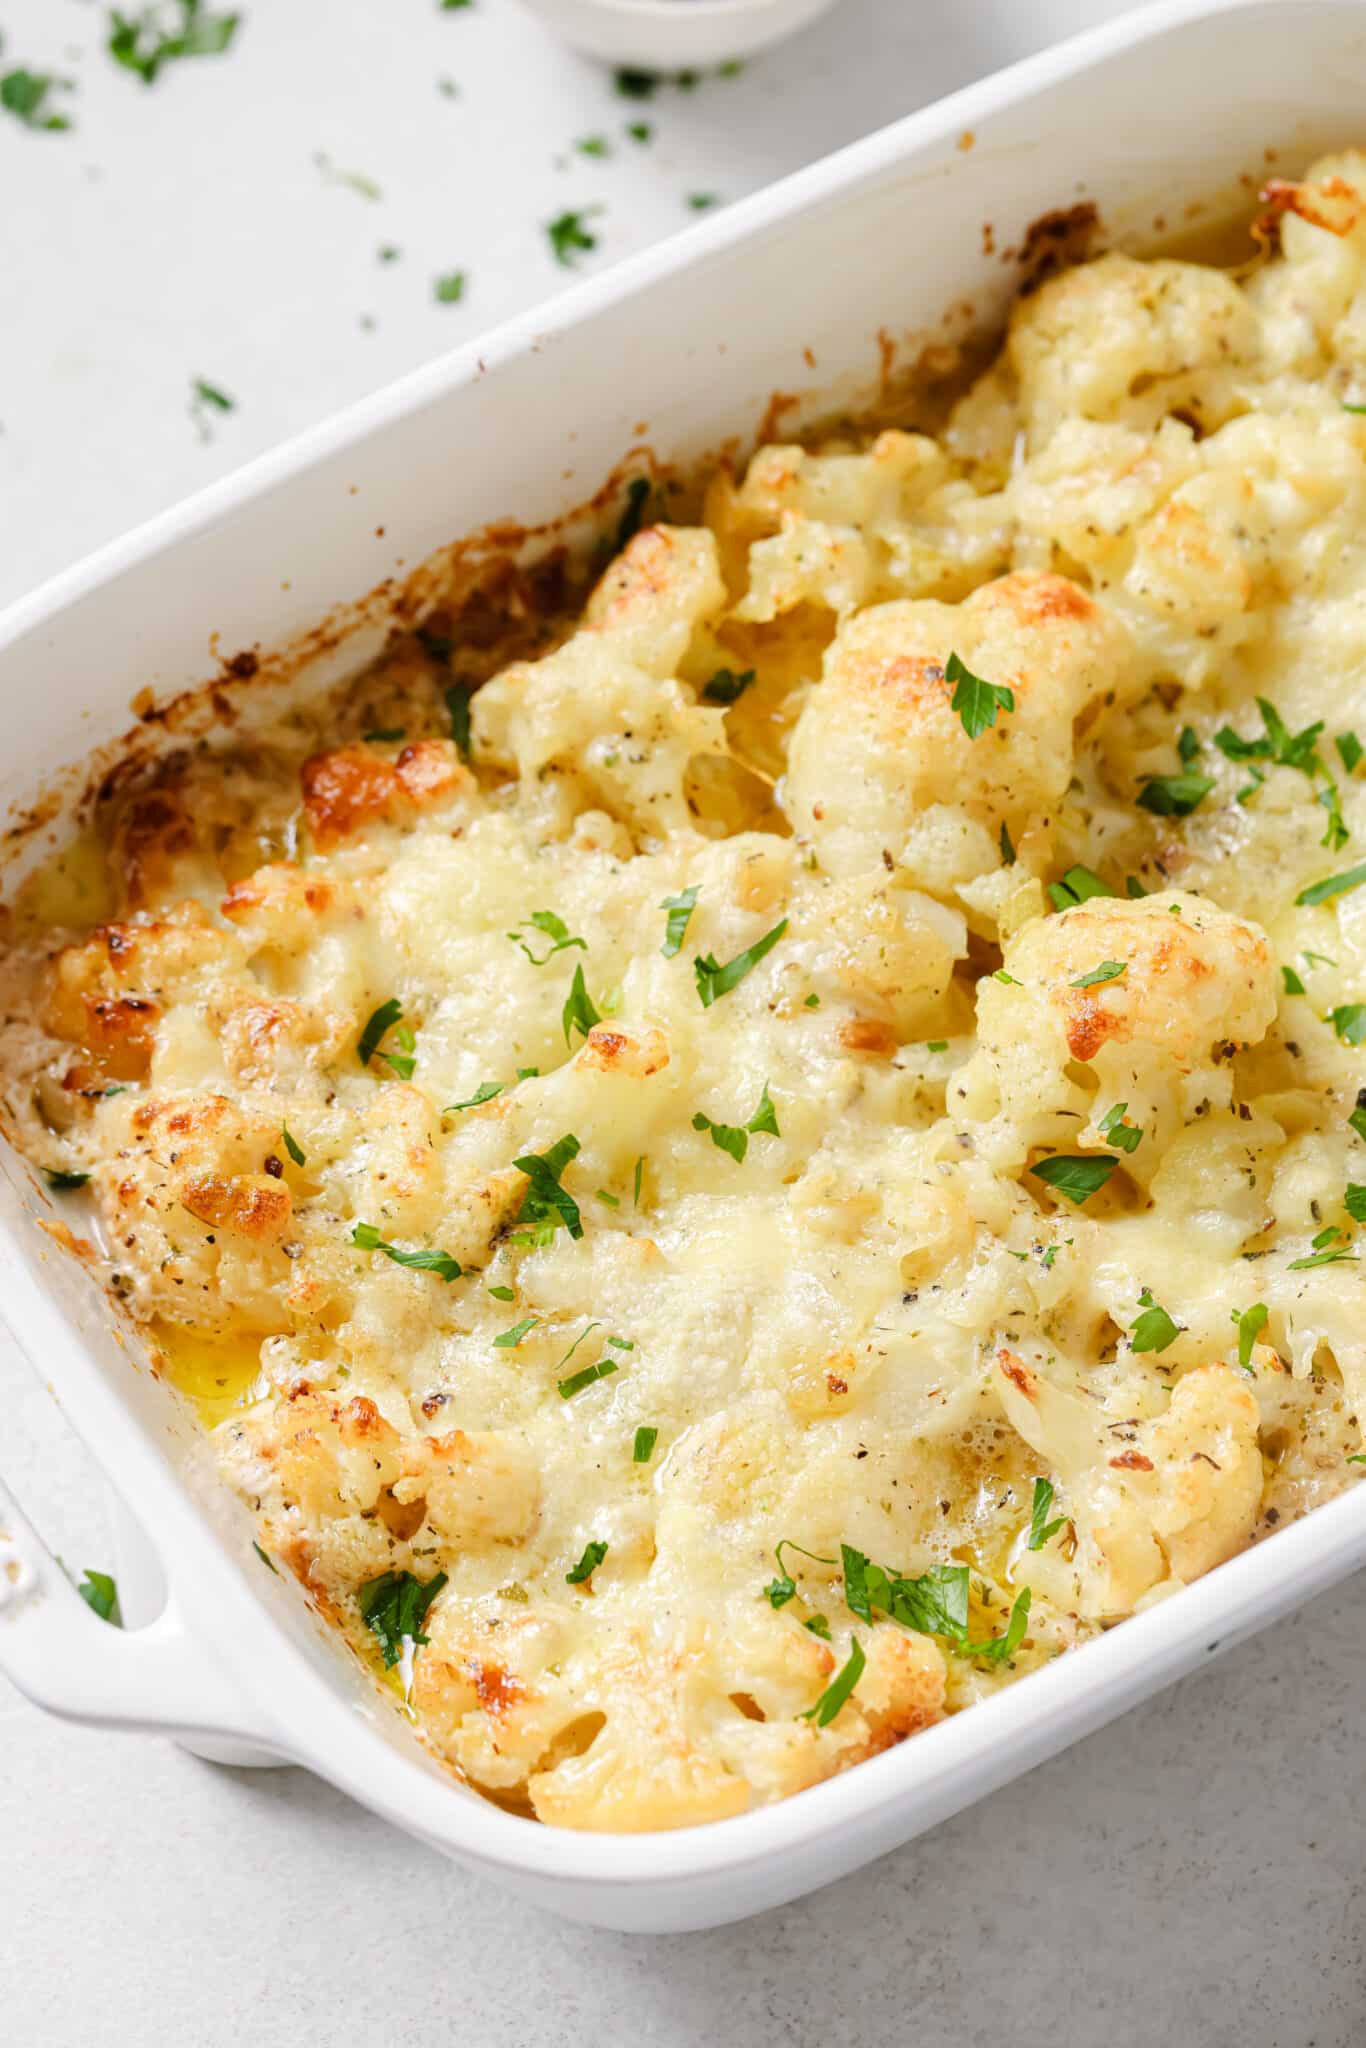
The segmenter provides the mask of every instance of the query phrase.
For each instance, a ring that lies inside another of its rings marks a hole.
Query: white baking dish
[[[979,321],[1000,311],[1016,273],[998,254],[1044,211],[1094,198],[1112,230],[1143,232],[1261,168],[1273,147],[1282,171],[1362,132],[1366,10],[1345,0],[1185,1],[1134,14],[918,114],[408,379],[61,577],[0,621],[0,687],[10,708],[0,796],[16,802],[125,726],[135,691],[170,693],[199,682],[217,650],[280,646],[393,570],[500,515],[549,520],[586,496],[641,433],[671,457],[751,434],[769,393],[855,384],[877,360],[877,334],[932,336],[945,308],[969,302]],[[583,1920],[632,1930],[686,1929],[744,1916],[830,1880],[938,1822],[1366,1560],[1366,1490],[1344,1497],[1115,1632],[857,1770],[756,1814],[677,1834],[609,1838],[556,1831],[496,1810],[437,1769],[298,1599],[253,1556],[245,1512],[211,1480],[197,1428],[136,1359],[92,1280],[35,1227],[47,1199],[12,1155],[0,1183],[0,1296],[8,1323],[134,1511],[158,1564],[124,1588],[129,1608],[158,1618],[123,1635],[93,1619],[9,1498],[0,1494],[0,1665],[33,1700],[81,1720],[180,1733],[213,1753],[298,1759],[453,1858],[535,1901]],[[361,659],[364,631],[338,657]]]

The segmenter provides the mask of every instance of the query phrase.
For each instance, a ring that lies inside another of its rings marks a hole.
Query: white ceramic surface
[[[258,465],[17,606],[0,628],[0,687],[33,709],[4,766],[0,794],[12,796],[122,723],[125,702],[144,680],[173,689],[202,674],[206,630],[221,628],[226,646],[280,640],[390,567],[497,513],[552,514],[606,471],[644,415],[660,448],[680,453],[752,424],[768,389],[797,382],[801,348],[815,350],[822,384],[869,369],[877,327],[923,328],[963,292],[984,308],[1004,298],[1009,273],[980,254],[984,219],[1006,245],[1035,214],[1083,191],[1120,225],[1220,184],[1276,144],[1288,159],[1355,133],[1366,20],[1342,0],[1284,0],[1240,7],[1163,6],[1024,66],[846,152],[557,303],[543,320],[518,322]],[[496,1812],[444,1780],[403,1736],[377,1719],[368,1693],[251,1554],[244,1523],[219,1495],[203,1504],[194,1434],[145,1375],[131,1374],[90,1284],[36,1235],[30,1215],[44,1200],[11,1160],[4,1195],[3,1294],[10,1323],[138,1509],[166,1567],[170,1606],[154,1630],[114,1637],[70,1600],[29,1531],[16,1537],[40,1583],[0,1614],[0,1668],[55,1708],[110,1722],[233,1734],[293,1754],[436,1847],[573,1916],[631,1928],[701,1926],[792,1896],[904,1840],[1352,1568],[1366,1555],[1366,1504],[1351,1496],[999,1699],[786,1806],[683,1835],[618,1839],[567,1837]],[[919,259],[910,274],[884,261],[914,225]]]
[[[617,65],[659,70],[709,66],[750,56],[790,36],[833,6],[836,0],[521,0],[572,46],[590,56]]]

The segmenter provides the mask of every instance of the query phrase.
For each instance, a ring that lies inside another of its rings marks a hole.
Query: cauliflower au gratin
[[[1112,254],[1055,278],[1015,307],[1002,353],[932,437],[894,429],[759,450],[743,477],[714,476],[698,524],[641,524],[643,481],[582,618],[509,647],[426,626],[341,689],[106,783],[88,833],[26,884],[9,916],[0,1060],[7,1125],[85,1229],[162,1370],[200,1403],[222,1471],[254,1513],[260,1544],[385,1679],[435,1755],[494,1799],[567,1828],[666,1829],[742,1813],[872,1756],[1171,1592],[1351,1483],[1363,1463],[1366,933],[1366,157],[1345,154],[1273,193],[1280,249],[1244,273]]]

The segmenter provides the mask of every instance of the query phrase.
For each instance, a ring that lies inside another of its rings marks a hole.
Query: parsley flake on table
[[[70,89],[70,82],[50,74],[33,72],[23,68],[16,68],[0,76],[0,107],[14,116],[26,127],[40,132],[57,132],[69,129],[72,125],[68,117],[47,105],[50,92]]]
[[[162,66],[181,59],[221,54],[229,48],[241,18],[238,14],[211,14],[202,10],[202,0],[168,0],[168,8],[151,6],[132,16],[115,9],[110,13],[107,49],[115,62],[139,76],[146,85],[153,84]],[[167,31],[167,8],[179,16]]]
[[[710,210],[721,203],[719,196],[713,193],[701,192],[695,192],[687,195],[686,202],[688,209],[695,211]]]
[[[235,400],[220,388],[201,378],[191,379],[190,415],[203,441],[211,438],[210,419],[211,414],[226,414],[235,410]]]
[[[631,67],[621,67],[613,73],[613,86],[619,95],[634,99],[652,98],[661,82],[659,74],[643,69]]]
[[[376,202],[383,198],[382,189],[376,181],[364,173],[339,167],[334,164],[326,151],[314,151],[313,162],[327,183],[349,189],[369,201]]]
[[[450,1284],[462,1276],[462,1268],[457,1260],[440,1249],[405,1250],[382,1239],[377,1226],[358,1221],[353,1228],[351,1241],[356,1248],[382,1254],[395,1264],[417,1271],[430,1272]]]
[[[753,945],[722,965],[710,954],[694,957],[694,969],[698,993],[704,1007],[710,1007],[716,1000],[732,991],[775,946],[787,930],[788,920],[784,918]]]
[[[597,247],[597,237],[588,230],[586,224],[590,216],[604,211],[600,205],[582,209],[565,211],[544,225],[554,258],[562,265],[573,268],[578,253],[591,251]]]
[[[966,666],[955,652],[950,652],[944,673],[945,680],[955,686],[950,705],[951,710],[957,714],[968,737],[973,740],[995,725],[998,711],[1013,712],[1015,708],[1014,693],[1009,688],[993,684],[978,677]]]
[[[468,274],[462,270],[456,270],[437,276],[433,281],[433,297],[437,303],[445,305],[459,303],[464,295]]]
[[[389,1670],[401,1662],[407,1644],[418,1648],[430,1640],[422,1630],[429,1608],[447,1582],[447,1574],[439,1571],[425,1583],[407,1570],[389,1570],[360,1585],[356,1596],[362,1619],[378,1640],[384,1667]]]
[[[589,158],[602,159],[611,156],[611,147],[607,138],[599,134],[595,134],[579,138],[573,145],[577,152]]]
[[[1085,1156],[1055,1155],[1041,1160],[1029,1168],[1029,1172],[1078,1207],[1107,1183],[1119,1161],[1115,1155],[1101,1154]]]

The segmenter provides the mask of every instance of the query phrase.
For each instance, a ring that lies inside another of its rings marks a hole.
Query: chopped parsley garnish
[[[1027,1170],[1078,1207],[1106,1184],[1119,1162],[1116,1156],[1103,1154],[1090,1156],[1057,1155],[1041,1160]]]
[[[865,1667],[866,1657],[858,1638],[853,1638],[849,1658],[814,1705],[799,1717],[809,1719],[814,1718],[818,1727],[824,1728],[833,1721],[852,1693]]]
[[[555,260],[567,267],[574,267],[577,252],[590,252],[597,246],[597,237],[587,230],[586,222],[590,215],[602,211],[601,207],[596,206],[578,210],[567,210],[545,225],[545,229]]]
[[[620,1198],[604,1188],[599,1188],[594,1191],[595,1199],[612,1208],[620,1208]]]
[[[1160,1353],[1170,1346],[1180,1333],[1179,1327],[1164,1308],[1155,1301],[1150,1289],[1145,1288],[1140,1292],[1139,1300],[1142,1311],[1129,1334],[1133,1353]]]
[[[363,1251],[379,1252],[398,1265],[415,1270],[431,1272],[449,1283],[461,1277],[462,1269],[458,1261],[445,1252],[434,1249],[406,1251],[382,1239],[377,1226],[358,1221],[352,1231],[352,1244]]]
[[[1126,894],[1129,900],[1143,900],[1149,893],[1137,876],[1130,874],[1125,877]]]
[[[180,59],[223,53],[229,47],[241,17],[235,14],[209,14],[201,11],[201,0],[172,0],[180,14],[173,33],[165,33],[163,9],[153,6],[136,15],[125,15],[116,9],[111,12],[107,48],[113,59],[151,85],[164,64]]]
[[[1350,836],[1341,812],[1339,791],[1336,784],[1330,780],[1315,791],[1316,800],[1328,813],[1328,822],[1320,844],[1330,851],[1337,852],[1347,844]]]
[[[1323,721],[1318,721],[1293,735],[1273,705],[1260,696],[1256,701],[1264,723],[1264,735],[1251,740],[1244,740],[1228,726],[1221,727],[1214,735],[1214,743],[1231,761],[1266,759],[1312,776],[1322,771],[1322,763],[1315,747],[1323,729]]]
[[[587,1582],[606,1556],[609,1546],[608,1541],[595,1539],[587,1543],[579,1561],[565,1576],[567,1584],[578,1585]]]
[[[442,304],[452,304],[460,302],[464,295],[467,278],[466,272],[462,270],[455,270],[436,277],[433,281],[433,296],[436,302]]]
[[[643,1173],[646,1161],[643,1154],[635,1163],[633,1178],[633,1188],[634,1196],[633,1205],[637,1210],[640,1206],[643,1178]]]
[[[803,1627],[826,1642],[830,1642],[832,1638],[828,1618],[822,1614],[816,1614],[803,1621]]]
[[[503,1285],[491,1285],[487,1291],[492,1297],[502,1301],[511,1301],[515,1299],[515,1291],[511,1286]]]
[[[568,1400],[598,1381],[615,1374],[619,1368],[615,1361],[603,1358],[580,1369],[572,1375],[557,1381],[557,1391],[562,1399]]]
[[[693,885],[673,897],[663,899],[659,906],[667,912],[665,943],[660,950],[664,958],[673,958],[681,949],[692,913],[700,893],[698,885]]]
[[[1050,1521],[1046,1518],[1054,1497],[1053,1485],[1041,1476],[1034,1479],[1029,1539],[1027,1545],[1028,1551],[1037,1552],[1066,1524],[1068,1518],[1062,1515]]]
[[[357,1053],[361,1064],[368,1065],[376,1053],[381,1041],[387,1033],[403,1016],[402,1002],[397,998],[391,997],[378,1007],[370,1016],[360,1035],[357,1046]]]
[[[54,1192],[75,1190],[85,1186],[91,1177],[88,1171],[76,1171],[61,1169],[44,1169],[44,1177],[49,1188]]]
[[[1366,1002],[1336,1006],[1330,1013],[1330,1021],[1336,1034],[1343,1043],[1353,1046],[1359,1046],[1366,1042]]]
[[[747,1154],[749,1134],[780,1135],[775,1108],[765,1082],[758,1107],[744,1127],[734,1127],[715,1122],[700,1110],[692,1117],[692,1127],[698,1131],[709,1131],[714,1144],[742,1164]]]
[[[636,1430],[633,1443],[632,1462],[636,1464],[648,1463],[651,1459],[655,1448],[659,1432],[657,1426],[641,1425]]]
[[[1094,969],[1073,981],[1070,985],[1076,988],[1084,989],[1113,981],[1124,975],[1127,970],[1127,963],[1106,960]]]
[[[1143,1129],[1126,1121],[1127,1102],[1121,1101],[1111,1107],[1097,1125],[1098,1132],[1111,1143],[1130,1153],[1137,1149],[1144,1135]]]
[[[936,1040],[926,1042],[926,1050],[931,1053],[942,1053],[948,1050],[948,1041]]]
[[[1168,816],[1184,816],[1193,812],[1214,787],[1214,779],[1194,772],[1149,777],[1138,793],[1137,801],[1140,806],[1157,815]]]
[[[116,1581],[111,1575],[87,1568],[76,1589],[88,1606],[103,1620],[119,1627],[123,1626],[119,1605]]]
[[[366,743],[396,743],[406,738],[406,728],[373,728],[362,735]]]
[[[1017,854],[1006,824],[1002,822],[999,833],[999,844],[1003,865],[1010,866],[1016,864]]]
[[[463,683],[455,682],[446,688],[444,695],[453,740],[461,757],[467,762],[472,756],[470,702],[471,692]]]
[[[1358,1093],[1355,1105],[1347,1120],[1349,1126],[1361,1139],[1366,1140],[1366,1088],[1362,1088]]]
[[[1337,737],[1334,743],[1347,774],[1353,775],[1362,758],[1364,749],[1362,743],[1354,732],[1349,731]]]
[[[739,984],[779,941],[787,930],[788,920],[784,918],[753,945],[722,965],[710,954],[694,957],[694,968],[699,997],[704,1007],[709,1007],[719,998],[729,993]]]
[[[281,1131],[282,1141],[285,1147],[287,1154],[295,1166],[302,1169],[306,1164],[306,1155],[293,1137],[286,1126],[282,1124]]]
[[[522,925],[529,924],[553,941],[546,952],[539,957],[534,954],[529,943],[520,936],[520,928],[507,932],[506,936],[521,949],[533,966],[542,967],[559,951],[571,948],[587,949],[587,942],[582,937],[571,935],[565,921],[550,909],[532,912],[529,917],[521,921]]]
[[[539,1316],[533,1315],[520,1321],[495,1337],[493,1343],[495,1348],[511,1349],[517,1348],[525,1337],[540,1321]]]
[[[494,1098],[503,1091],[505,1084],[492,1081],[482,1082],[472,1097],[448,1106],[441,1114],[447,1115],[480,1105]]]
[[[430,1641],[422,1629],[430,1606],[447,1582],[447,1575],[440,1571],[425,1583],[407,1571],[389,1570],[359,1586],[356,1597],[363,1621],[377,1637],[385,1669],[394,1668],[403,1658],[405,1643],[418,1647]]]
[[[376,253],[378,262],[388,264],[401,259],[402,251],[398,245],[386,244],[379,246]]]
[[[1239,1367],[1250,1371],[1253,1348],[1258,1337],[1268,1322],[1269,1312],[1266,1304],[1258,1302],[1241,1312],[1233,1311],[1230,1316],[1237,1330],[1237,1351]]]
[[[951,652],[944,672],[946,681],[955,685],[950,707],[957,714],[968,737],[974,741],[995,724],[998,711],[1013,712],[1015,708],[1014,694],[1009,688],[992,684],[973,674],[955,653]]]
[[[642,476],[632,479],[627,488],[627,503],[619,519],[615,542],[615,552],[619,554],[629,543],[641,528],[651,489],[650,481]]]
[[[992,978],[1003,985],[1017,987],[1024,986],[1019,980],[1002,967],[993,971]]]
[[[1283,965],[1281,969],[1285,994],[1302,996],[1306,993],[1304,984],[1297,972],[1287,965]]]
[[[1344,1245],[1317,1249],[1310,1255],[1288,1262],[1287,1271],[1298,1271],[1307,1270],[1339,1262],[1356,1262],[1358,1256]]]
[[[573,1133],[562,1136],[544,1155],[526,1154],[514,1160],[513,1165],[528,1177],[528,1188],[515,1222],[531,1226],[566,1227],[574,1240],[583,1237],[583,1228],[578,1205],[561,1184],[560,1175],[580,1151],[580,1142]]]
[[[1366,863],[1362,863],[1337,875],[1329,877],[1307,887],[1296,896],[1295,901],[1298,906],[1312,907],[1352,891],[1366,883]]]
[[[653,130],[650,124],[643,122],[634,122],[626,125],[625,131],[630,138],[642,145],[648,144],[652,140]]]
[[[615,70],[613,82],[618,95],[634,99],[647,99],[652,97],[660,84],[659,74],[644,69],[624,67]]]
[[[1346,1187],[1344,1198],[1344,1205],[1349,1215],[1356,1223],[1366,1223],[1366,1184],[1350,1183]]]
[[[260,1560],[273,1575],[279,1575],[276,1565],[258,1542],[253,1541],[253,1549]]]
[[[1062,912],[1092,898],[1113,896],[1113,892],[1105,882],[1085,866],[1077,865],[1068,869],[1060,881],[1048,885],[1047,893],[1055,909]]]
[[[1188,725],[1183,727],[1178,737],[1177,750],[1184,768],[1189,768],[1192,762],[1200,757],[1201,747],[1194,729]]]
[[[51,132],[66,130],[72,125],[66,115],[44,107],[51,90],[67,88],[68,82],[50,75],[19,68],[0,76],[0,107],[9,112],[30,129]]]
[[[611,153],[610,145],[606,137],[599,134],[586,136],[575,141],[574,147],[578,153],[591,158],[600,159],[608,157]]]
[[[763,1589],[763,1596],[776,1611],[786,1604],[797,1594],[797,1584],[783,1564],[781,1552],[785,1548],[790,1548],[813,1561],[832,1566],[837,1561],[833,1558],[810,1552],[790,1539],[783,1539],[776,1545],[774,1554],[778,1573]]]
[[[969,1639],[969,1568],[964,1565],[937,1565],[919,1577],[901,1576],[871,1563],[867,1557],[846,1544],[842,1548],[846,1604],[857,1617],[871,1623],[877,1610],[915,1632],[946,1637],[960,1654],[1000,1662],[1012,1656],[1023,1638],[1031,1603],[1030,1589],[1024,1588],[1014,1603],[1004,1635],[980,1642]]]
[[[703,700],[715,704],[725,706],[733,705],[756,680],[756,671],[752,669],[736,672],[727,667],[722,667],[716,671],[703,687],[701,694]]]
[[[572,1044],[572,1033],[576,1028],[586,1040],[594,1025],[601,1023],[601,1015],[588,993],[581,964],[576,964],[569,994],[562,1009],[562,1024],[566,1045]]]

